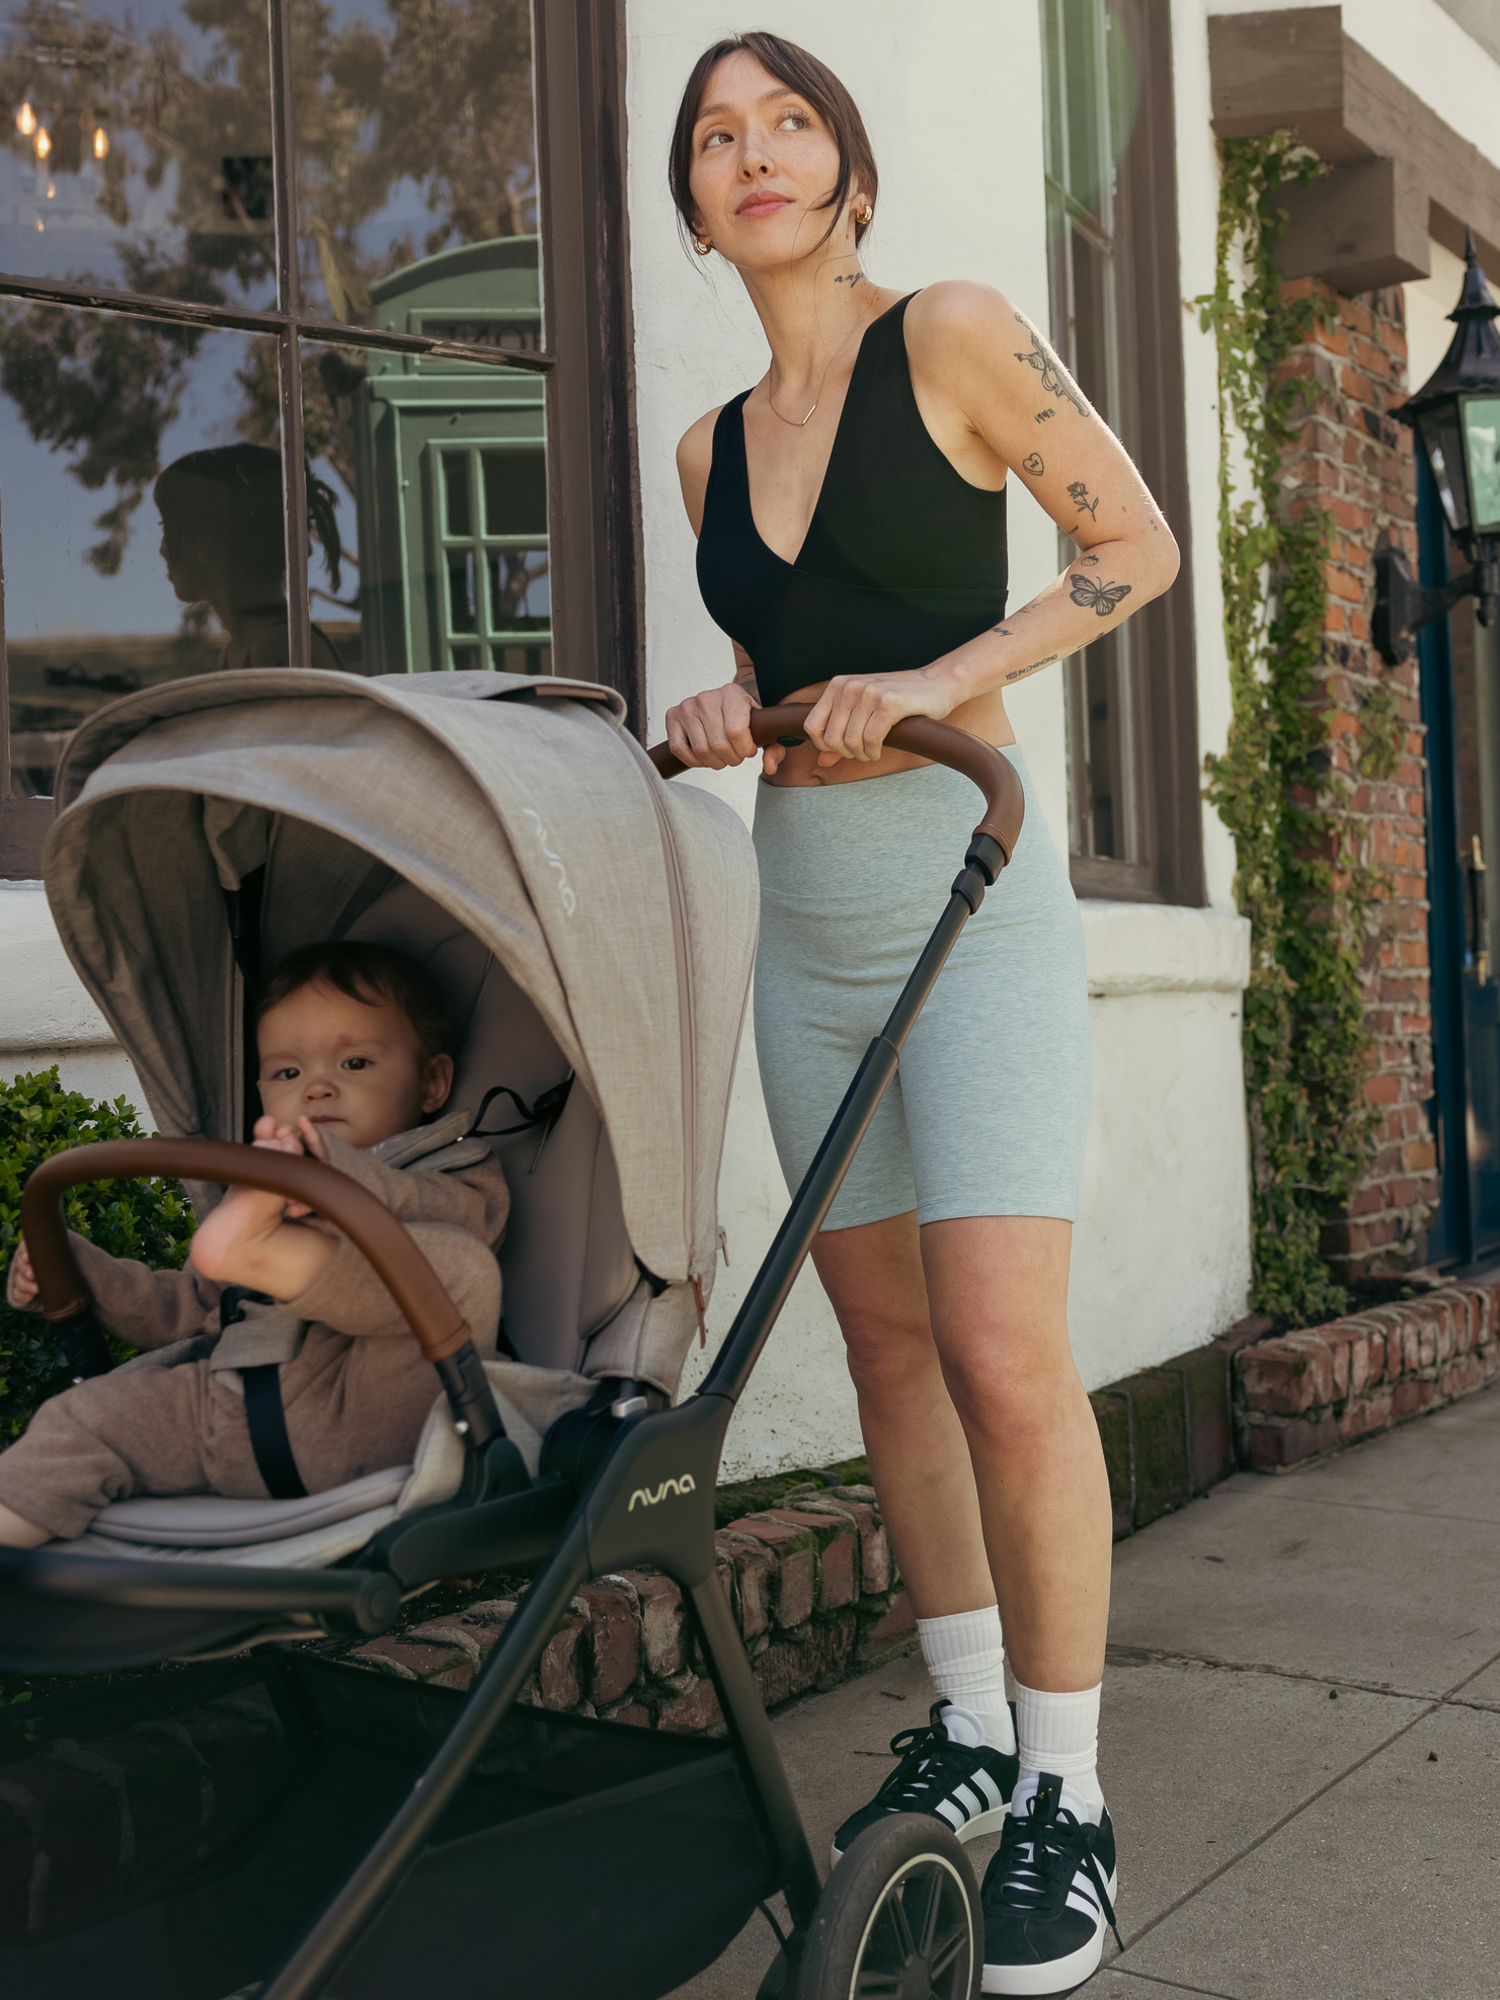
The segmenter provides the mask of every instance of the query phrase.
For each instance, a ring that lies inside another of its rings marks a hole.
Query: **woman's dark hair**
[[[376,943],[346,942],[319,942],[299,948],[282,959],[260,993],[255,1014],[257,1028],[266,1013],[309,985],[320,981],[365,1004],[388,1003],[404,1014],[415,1030],[424,1061],[449,1052],[449,1030],[443,994],[431,973],[405,953]]]
[[[857,183],[872,207],[878,194],[878,174],[870,142],[860,112],[848,90],[828,66],[797,44],[764,30],[719,40],[703,52],[691,72],[677,113],[669,159],[669,187],[683,228],[690,235],[695,233],[693,201],[689,181],[693,157],[693,132],[711,72],[722,59],[739,52],[749,53],[773,77],[806,100],[825,122],[839,149],[839,179],[820,207],[833,211],[824,242],[837,227],[839,211]],[[858,246],[868,225],[855,221],[855,241]]]
[[[285,569],[282,468],[281,453],[266,446],[244,443],[190,452],[167,466],[155,481],[154,496],[169,538],[179,521],[201,529],[204,523],[204,488],[220,495],[223,532],[233,534],[261,572]],[[338,591],[343,554],[335,491],[306,466],[306,488],[310,531],[321,547],[332,590]]]

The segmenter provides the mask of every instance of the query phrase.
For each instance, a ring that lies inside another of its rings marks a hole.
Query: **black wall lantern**
[[[1500,314],[1478,260],[1473,234],[1468,232],[1465,283],[1451,319],[1459,328],[1443,361],[1423,388],[1392,415],[1415,428],[1419,445],[1431,469],[1450,532],[1471,564],[1469,571],[1438,590],[1418,585],[1401,551],[1389,545],[1376,553],[1377,589],[1372,631],[1374,645],[1387,665],[1396,665],[1409,651],[1409,634],[1441,617],[1465,596],[1473,594],[1481,624],[1492,625],[1500,602],[1500,335],[1493,324]]]

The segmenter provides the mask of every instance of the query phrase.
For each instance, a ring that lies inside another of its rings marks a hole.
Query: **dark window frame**
[[[303,462],[302,342],[436,356],[546,376],[549,539],[554,590],[554,672],[611,685],[625,697],[632,729],[644,728],[643,606],[640,588],[641,516],[633,411],[633,329],[624,176],[625,142],[624,0],[532,0],[532,71],[535,102],[544,316],[543,347],[536,353],[498,355],[494,348],[324,320],[302,310],[294,211],[290,12],[288,0],[265,0],[270,42],[272,145],[279,298],[276,309],[207,308],[110,287],[0,274],[0,295],[273,336],[277,339],[284,507],[288,550],[307,547],[308,527]],[[3,514],[0,509],[0,879],[36,879],[54,807],[50,798],[11,798],[10,679],[4,633]],[[311,612],[305,563],[288,561],[286,579],[292,665],[310,660]]]
[[[1139,98],[1131,139],[1121,163],[1118,191],[1134,273],[1129,295],[1134,351],[1130,399],[1136,435],[1131,441],[1137,465],[1177,537],[1182,563],[1174,587],[1129,620],[1138,823],[1144,854],[1137,862],[1073,853],[1069,859],[1074,892],[1083,897],[1203,907],[1207,900],[1203,861],[1200,752],[1199,748],[1178,226],[1177,165],[1169,0],[1108,0],[1135,53]]]

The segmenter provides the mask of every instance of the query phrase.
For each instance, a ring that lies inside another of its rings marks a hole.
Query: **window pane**
[[[513,348],[539,346],[539,301],[474,300],[465,285],[464,247],[531,235],[538,229],[529,0],[342,0],[337,9],[319,0],[291,0],[299,241],[306,306],[319,316]],[[457,257],[449,290],[424,282],[420,298],[381,289],[394,273],[444,254]]]
[[[304,422],[317,490],[325,495],[349,581],[342,591],[330,589],[315,547],[310,580],[316,633],[352,667],[372,674],[485,668],[522,673],[551,672],[551,622],[543,384],[540,378],[482,364],[413,359],[369,348],[304,349]],[[535,299],[534,239],[511,239],[490,247],[495,262],[472,256],[460,297],[445,253],[409,267],[395,281],[414,312],[436,293],[455,310],[474,316],[525,278]],[[521,247],[533,258],[529,273],[513,261]]]
[[[19,275],[56,277],[207,303],[274,305],[276,290],[266,7],[263,0],[220,0],[188,7],[160,0],[8,0],[0,48],[7,146],[0,164],[0,269]]]
[[[132,690],[194,673],[288,661],[275,343],[255,336],[11,300],[0,302],[0,474],[14,794],[50,794],[55,763],[68,734],[87,714]]]

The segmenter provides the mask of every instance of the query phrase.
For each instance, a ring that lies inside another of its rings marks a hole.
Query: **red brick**
[[[816,1511],[776,1510],[776,1517],[793,1526],[808,1525],[818,1535],[820,1550],[818,1607],[827,1610],[852,1603],[859,1594],[856,1554],[858,1538],[855,1523],[846,1516],[823,1510]]]
[[[628,1726],[647,1728],[652,1726],[651,1711],[638,1701],[628,1701],[611,1708],[603,1719]]]
[[[586,1604],[575,1598],[558,1631],[545,1648],[538,1666],[538,1681],[542,1706],[550,1710],[565,1711],[577,1707],[584,1699],[582,1663],[579,1652],[580,1642],[591,1621]]]
[[[1388,1428],[1393,1420],[1393,1406],[1394,1390],[1389,1386],[1384,1386],[1361,1398],[1351,1398],[1341,1415],[1339,1422],[1340,1438],[1347,1443]]]
[[[840,1513],[854,1522],[860,1541],[860,1591],[866,1595],[881,1594],[890,1587],[892,1581],[888,1538],[874,1507],[871,1503],[847,1499],[835,1493],[806,1504],[806,1512],[828,1511]]]
[[[682,1671],[684,1664],[683,1626],[684,1610],[681,1590],[671,1579],[658,1574],[632,1571],[624,1573],[635,1590],[639,1602],[643,1652],[646,1672],[656,1678],[666,1679]]]
[[[722,1530],[716,1537],[717,1548],[730,1558],[736,1573],[739,1602],[739,1621],[742,1637],[749,1640],[768,1630],[772,1621],[776,1557],[758,1541],[730,1530]]]
[[[1264,1470],[1282,1469],[1336,1447],[1341,1441],[1339,1421],[1331,1418],[1315,1422],[1298,1422],[1285,1425],[1251,1425],[1248,1430],[1249,1457],[1253,1469]]]
[[[1397,1420],[1417,1414],[1433,1405],[1438,1399],[1437,1382],[1430,1380],[1404,1380],[1393,1385],[1393,1411]]]
[[[386,1635],[355,1648],[349,1657],[364,1661],[397,1678],[423,1680],[454,1665],[456,1657],[462,1659],[456,1648],[411,1643],[404,1639]]]
[[[659,1708],[657,1714],[657,1728],[676,1733],[692,1733],[705,1731],[722,1723],[722,1714],[716,1692],[710,1680],[684,1673],[673,1681],[673,1698]]]
[[[1446,1399],[1470,1394],[1483,1386],[1485,1375],[1483,1362],[1479,1356],[1471,1352],[1456,1356],[1440,1368],[1437,1385],[1440,1396]]]
[[[1301,1334],[1277,1340],[1258,1342],[1236,1356],[1248,1408],[1270,1414],[1296,1415],[1334,1400],[1333,1358],[1329,1348],[1313,1335]]]
[[[588,1611],[592,1635],[592,1665],[588,1687],[589,1698],[598,1709],[620,1699],[636,1680],[639,1671],[638,1634],[634,1597],[627,1586],[611,1581],[597,1581],[584,1586],[579,1595]]]
[[[796,1528],[769,1515],[755,1515],[730,1524],[733,1530],[748,1534],[772,1549],[778,1559],[772,1582],[772,1602],[777,1625],[784,1629],[794,1628],[810,1619],[816,1602],[817,1574],[817,1553],[810,1530]]]

